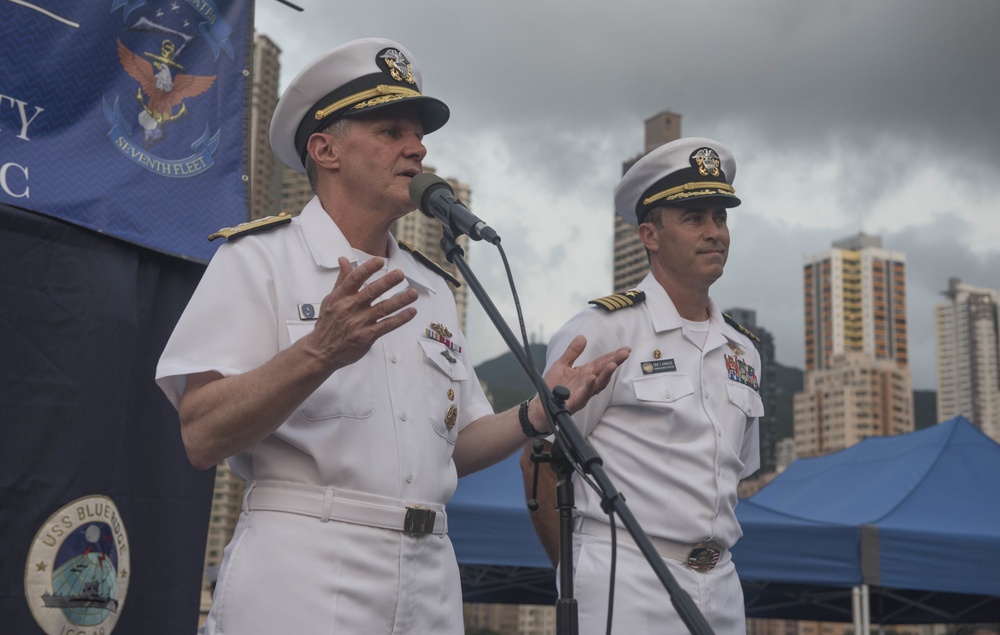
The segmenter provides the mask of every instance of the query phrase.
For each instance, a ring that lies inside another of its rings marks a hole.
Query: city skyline
[[[352,38],[378,35],[397,39],[413,52],[423,72],[426,92],[444,100],[452,109],[452,122],[426,139],[429,165],[472,186],[476,212],[503,236],[529,331],[541,342],[590,299],[612,292],[613,192],[623,163],[643,151],[643,121],[665,109],[684,115],[683,135],[715,137],[733,149],[739,167],[735,186],[744,203],[730,213],[733,242],[727,273],[712,289],[719,305],[757,310],[758,323],[774,334],[778,363],[804,368],[802,261],[839,239],[862,232],[880,236],[886,249],[906,253],[910,360],[915,389],[936,389],[934,309],[952,276],[976,286],[1000,288],[1000,220],[987,188],[1000,167],[1000,132],[991,115],[1000,85],[991,80],[1000,52],[989,26],[1000,20],[1000,4],[964,1],[961,11],[931,2],[842,3],[807,5],[781,3],[651,4],[626,1],[615,7],[538,5],[511,0],[500,12],[494,5],[429,2],[385,12],[373,6],[338,7],[314,0],[302,1],[303,14],[273,2],[256,5],[258,30],[282,48],[282,87],[311,57]],[[468,249],[469,262],[510,324],[515,314],[497,253],[477,242]],[[507,350],[471,299],[468,332],[478,364]]]

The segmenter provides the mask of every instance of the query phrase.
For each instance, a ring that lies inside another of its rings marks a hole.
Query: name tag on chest
[[[666,372],[676,371],[676,365],[674,359],[665,359],[661,360],[656,360],[646,361],[641,363],[641,368],[644,375]]]

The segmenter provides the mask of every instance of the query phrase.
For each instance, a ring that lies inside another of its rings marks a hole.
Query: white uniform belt
[[[334,488],[276,481],[256,481],[249,484],[244,495],[244,509],[248,511],[274,511],[317,517],[324,523],[331,520],[400,531],[412,534],[434,534],[441,535],[447,533],[447,521],[444,505],[425,503],[411,503],[386,497]]]
[[[698,571],[707,571],[712,569],[720,563],[724,562],[729,553],[728,549],[713,541],[691,544],[681,543],[654,536],[647,536],[660,556],[681,562]],[[574,531],[580,534],[610,539],[611,535],[611,528],[609,524],[589,517],[578,516],[574,520]],[[634,546],[635,543],[628,531],[620,527],[616,527],[616,538]]]

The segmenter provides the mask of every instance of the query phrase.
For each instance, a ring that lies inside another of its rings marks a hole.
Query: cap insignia
[[[388,48],[379,53],[378,58],[384,62],[390,75],[397,81],[404,81],[410,84],[415,83],[410,63],[402,53],[396,49]]]
[[[635,305],[642,303],[645,299],[645,292],[638,290],[631,290],[625,292],[611,295],[589,301],[589,303],[600,307],[609,312]]]
[[[697,150],[692,154],[691,159],[692,165],[697,168],[700,175],[707,176],[718,177],[720,174],[721,159],[715,150],[705,147]]]

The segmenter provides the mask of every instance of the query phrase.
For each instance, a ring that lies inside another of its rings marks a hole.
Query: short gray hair
[[[339,138],[344,138],[347,134],[351,125],[350,118],[345,117],[341,117],[317,132],[327,134]],[[316,193],[318,175],[315,166],[307,150],[303,162],[312,192]]]

